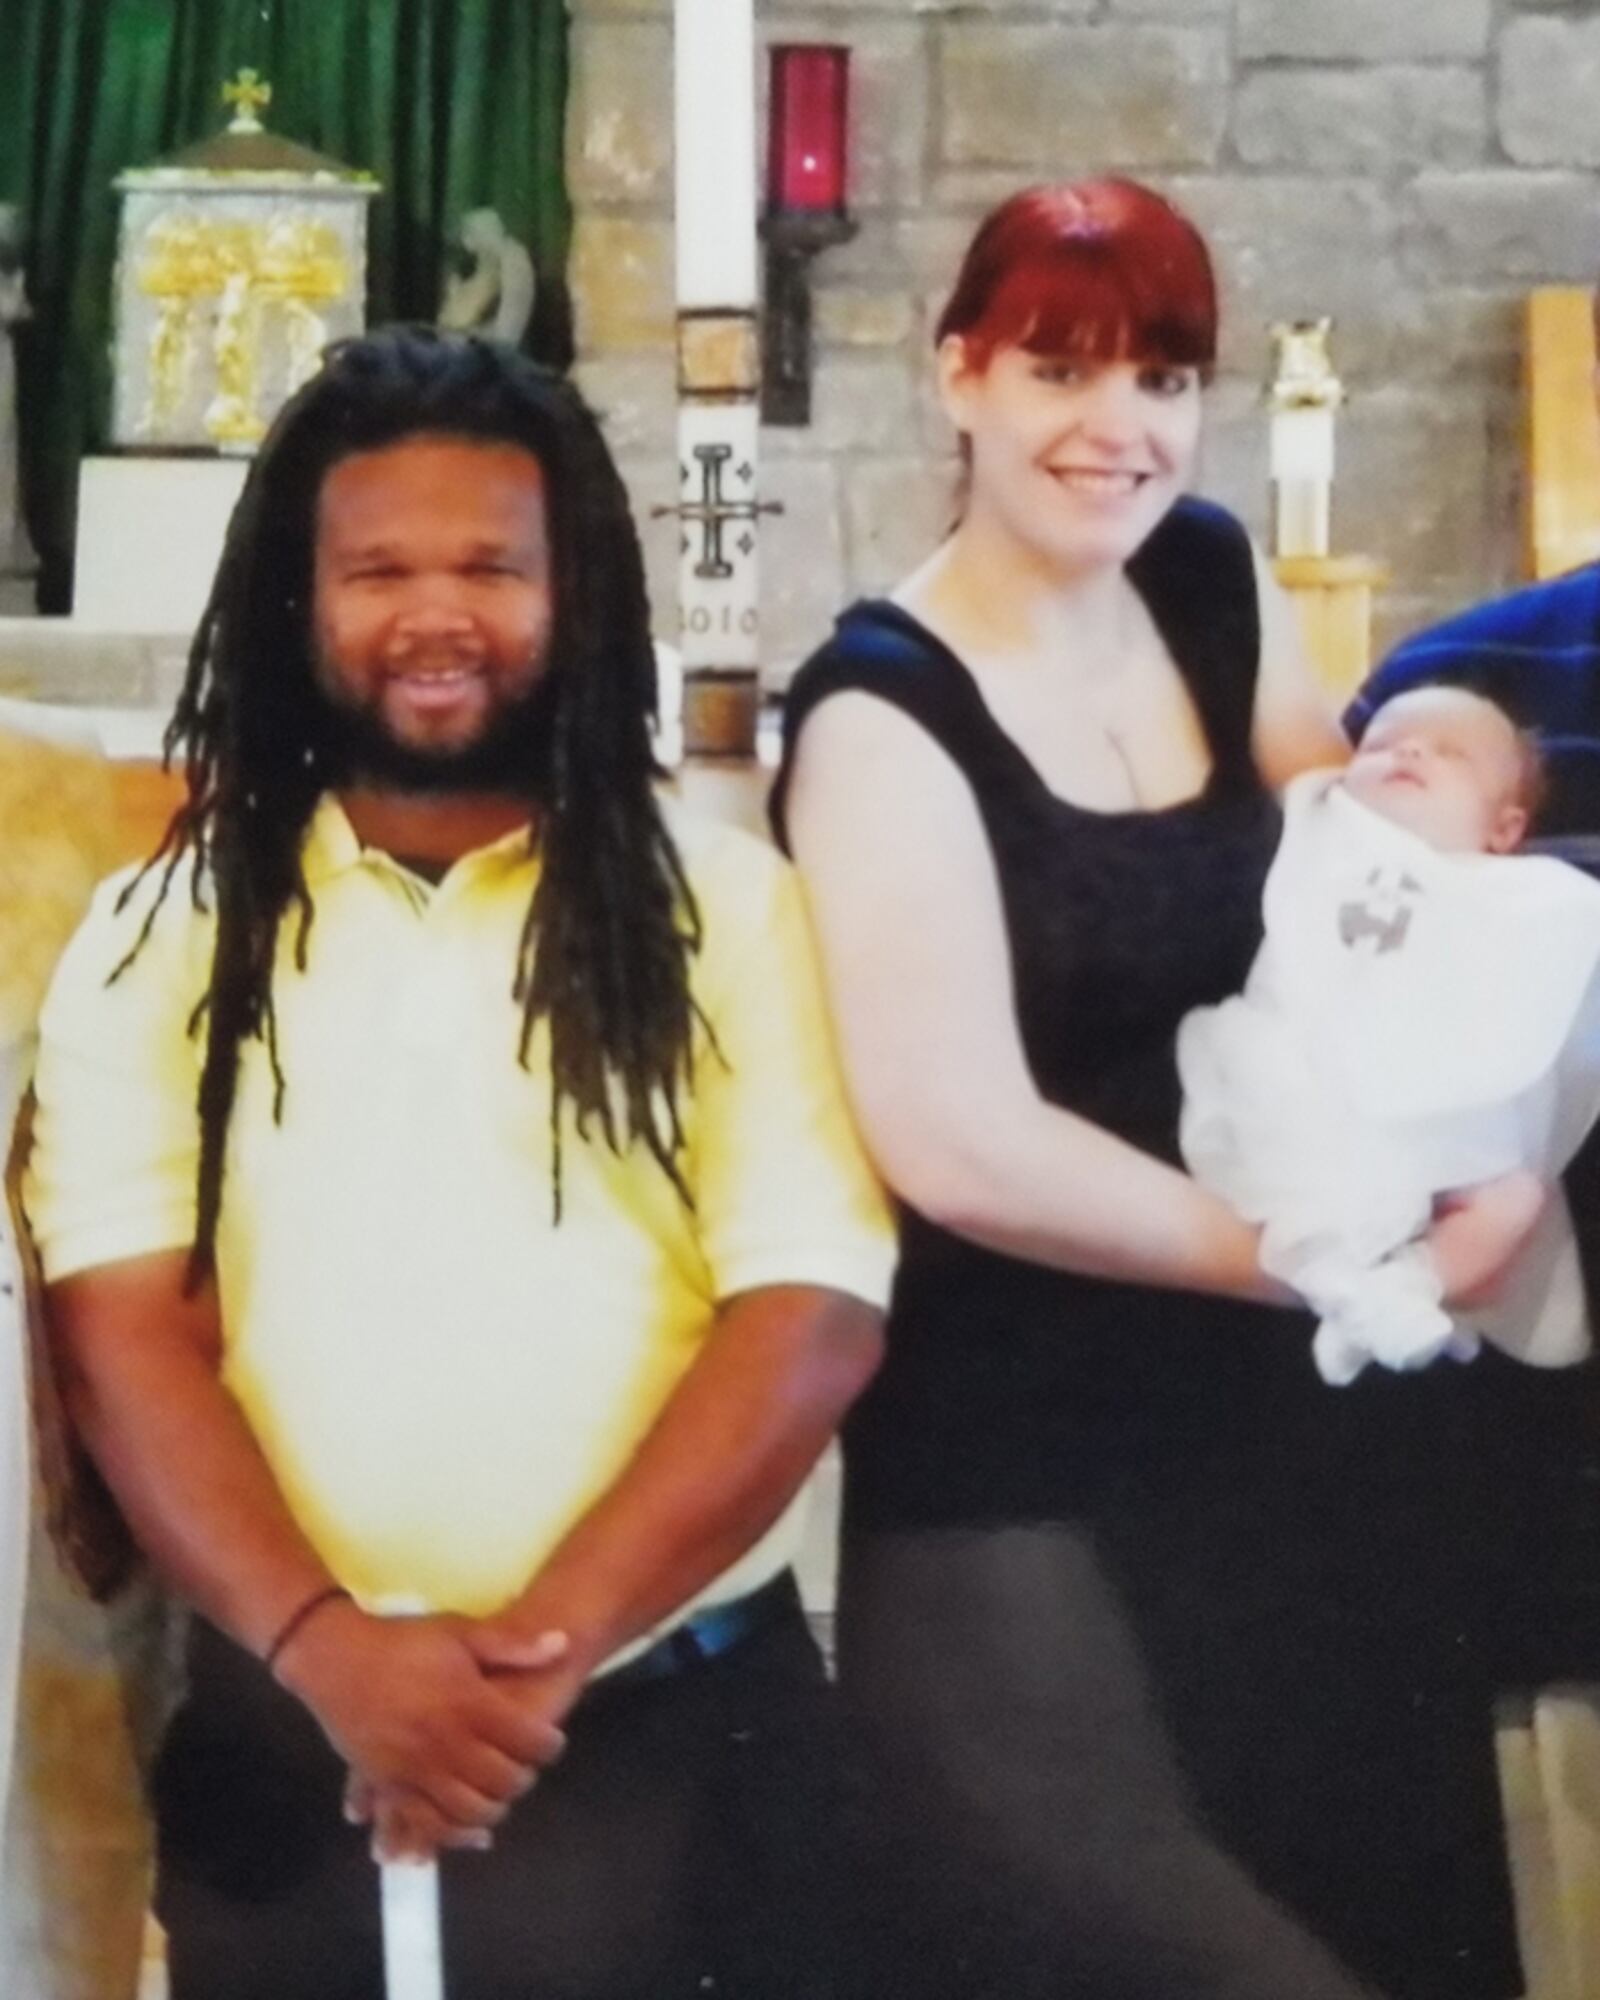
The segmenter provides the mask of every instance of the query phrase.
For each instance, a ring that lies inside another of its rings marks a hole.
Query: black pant
[[[570,1717],[568,1754],[508,1816],[488,1854],[452,1853],[441,1860],[444,1951],[449,2000],[835,2000],[842,1991],[838,1749],[832,1691],[797,1605],[725,1653],[642,1687],[591,1690]],[[190,1691],[168,1734],[157,1770],[158,1912],[168,1932],[172,2000],[383,2000],[377,1876],[364,1831],[341,1820],[343,1768],[307,1711],[277,1687],[256,1661],[200,1623],[190,1644]]]
[[[838,1622],[841,1688],[872,1780],[868,1864],[875,2000],[1359,2000],[1365,1989],[1207,1837],[1181,1784],[1125,1614],[1085,1532],[1046,1526],[859,1534],[846,1536]]]

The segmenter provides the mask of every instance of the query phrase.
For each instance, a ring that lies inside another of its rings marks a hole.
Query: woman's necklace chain
[[[1122,729],[1096,709],[1094,719],[1105,743],[1126,780],[1129,795],[1135,804],[1140,803],[1135,772]]]

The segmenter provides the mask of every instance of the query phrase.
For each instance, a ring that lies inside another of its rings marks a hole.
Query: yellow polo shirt
[[[324,801],[308,833],[305,864],[315,910],[304,973],[294,966],[295,913],[283,923],[274,988],[285,1095],[277,1123],[265,1049],[244,1045],[217,1247],[226,1383],[244,1411],[294,1515],[335,1575],[366,1602],[400,1596],[483,1615],[517,1594],[570,1523],[614,1480],[707,1337],[717,1302],[762,1285],[808,1283],[884,1302],[893,1260],[891,1222],[842,1098],[795,877],[781,858],[747,835],[667,810],[705,925],[691,983],[723,1058],[698,1030],[693,1088],[685,1113],[692,1215],[642,1147],[621,1158],[564,1124],[562,1222],[553,1225],[547,1033],[519,1068],[512,968],[537,866],[521,833],[463,857],[435,889],[358,841],[338,804]],[[193,1241],[200,1042],[187,1027],[208,978],[214,923],[193,905],[185,867],[161,905],[145,948],[109,986],[155,896],[149,880],[117,911],[127,874],[105,884],[60,966],[42,1018],[36,1139],[25,1199],[49,1279]],[[795,1552],[800,1503],[701,1598],[719,1603],[773,1576]]]

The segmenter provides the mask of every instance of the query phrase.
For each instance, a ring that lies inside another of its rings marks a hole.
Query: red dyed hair
[[[937,324],[936,337],[961,336],[972,364],[981,371],[999,346],[1016,345],[1035,353],[1160,362],[1210,374],[1215,363],[1218,312],[1211,258],[1195,226],[1161,195],[1133,181],[1105,178],[1030,188],[1010,198],[985,219],[968,248],[953,291]]]

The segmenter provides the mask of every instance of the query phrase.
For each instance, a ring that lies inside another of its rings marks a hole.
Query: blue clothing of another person
[[[1600,562],[1470,609],[1401,643],[1375,672],[1346,711],[1345,726],[1353,740],[1360,737],[1377,706],[1416,686],[1440,681],[1471,687],[1501,705],[1519,724],[1536,732],[1545,758],[1548,790],[1535,830],[1538,841],[1557,842],[1565,835],[1600,836],[1600,566]]]
[[[1568,1678],[1600,1678],[1600,1359],[1557,1372],[1530,1369],[1487,1352],[1468,1369],[1434,1371],[1437,1394],[1463,1404],[1462,1419],[1477,1436],[1483,1489],[1462,1499],[1462,1529],[1477,1545],[1495,1674],[1501,1687],[1533,1687]],[[1600,567],[1599,562],[1469,609],[1401,643],[1372,675],[1345,713],[1345,729],[1356,740],[1383,702],[1415,687],[1438,682],[1468,686],[1495,701],[1539,739],[1548,785],[1530,842],[1600,874]],[[1600,1135],[1592,1134],[1564,1177],[1595,1324],[1600,1319]]]

